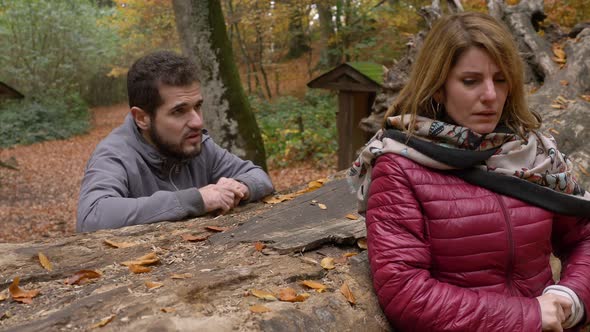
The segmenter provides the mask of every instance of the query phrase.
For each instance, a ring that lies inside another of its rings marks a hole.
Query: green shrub
[[[295,161],[312,160],[320,166],[327,166],[333,159],[337,151],[336,112],[336,100],[333,94],[320,91],[310,90],[302,101],[290,96],[282,97],[270,102],[251,96],[250,101],[262,133],[269,165],[277,167],[284,167]]]
[[[18,144],[30,144],[44,140],[61,139],[86,132],[89,125],[89,117],[86,105],[79,96],[74,95],[57,98],[53,97],[47,97],[41,100],[25,99],[21,101],[11,101],[0,105],[0,147],[6,147]]]

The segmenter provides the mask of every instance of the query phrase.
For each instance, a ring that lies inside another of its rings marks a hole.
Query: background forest
[[[418,0],[402,1],[354,0],[304,1],[222,0],[227,30],[241,74],[242,83],[249,97],[262,133],[270,167],[284,167],[291,162],[310,159],[325,163],[333,162],[336,149],[335,124],[335,98],[330,93],[306,90],[305,82],[344,61],[371,61],[389,67],[403,54],[408,37],[423,28],[423,21],[417,13],[417,9],[431,2]],[[89,127],[89,107],[125,102],[124,81],[127,67],[139,56],[156,49],[172,49],[180,51],[172,0],[84,0],[78,1],[0,0],[0,79],[28,97],[23,101],[2,105],[0,116],[0,147],[31,143],[48,139],[58,139],[85,132]],[[548,22],[556,22],[568,29],[590,15],[590,9],[580,0],[549,0],[545,3]],[[488,11],[484,0],[467,0],[462,2],[466,10]]]

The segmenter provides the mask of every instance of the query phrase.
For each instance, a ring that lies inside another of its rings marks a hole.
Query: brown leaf
[[[253,313],[261,313],[270,312],[271,310],[271,309],[263,305],[262,305],[257,304],[252,306],[248,309]]]
[[[327,209],[327,206],[325,204],[319,203],[317,204],[320,209],[325,210]]]
[[[564,51],[562,46],[556,43],[554,43],[552,47],[553,54],[555,55],[554,61],[558,63],[565,63],[566,55],[565,51]]]
[[[261,242],[257,242],[253,244],[255,245],[254,246],[256,250],[256,251],[261,252],[262,252],[262,250],[267,246],[263,243]]]
[[[565,107],[563,105],[559,104],[551,104],[550,106],[555,109],[564,109]]]
[[[342,293],[349,303],[354,305],[355,303],[355,298],[348,285],[347,281],[345,281],[341,287],[340,290],[341,294]]]
[[[562,86],[566,86],[570,84],[569,83],[567,80],[561,80],[559,81]]]
[[[320,292],[320,293],[326,290],[327,288],[327,286],[317,282],[309,280],[305,280],[300,283],[300,284],[309,288],[314,289],[318,292]]]
[[[182,234],[183,241],[184,240],[190,242],[198,242],[207,240],[209,236],[197,236],[189,234]]]
[[[559,135],[559,131],[555,130],[554,128],[550,128],[549,131],[554,134],[557,135]]]
[[[351,220],[358,220],[359,218],[359,217],[353,214],[347,214],[345,217]]]
[[[587,171],[585,167],[584,167],[580,164],[578,164],[578,167],[579,169],[584,175],[589,176],[590,176],[589,172]]]
[[[181,274],[173,274],[169,277],[172,279],[184,279],[191,278],[194,276],[190,273],[185,273]]]
[[[275,301],[278,299],[271,293],[263,290],[253,289],[249,291],[251,292],[249,293],[256,297],[262,299],[269,301]]]
[[[147,254],[132,261],[126,261],[121,263],[121,264],[126,266],[133,265],[142,265],[142,266],[154,264],[158,262],[159,262],[159,258],[156,256],[155,252],[152,252]]]
[[[590,102],[590,95],[580,95],[581,98],[588,102]]]
[[[214,232],[221,232],[225,231],[229,229],[228,227],[212,226],[206,226],[205,229]]]
[[[348,252],[342,255],[346,257],[348,257],[346,258],[358,255],[358,253],[354,252]]]
[[[306,300],[310,295],[307,293],[297,294],[295,290],[291,288],[284,288],[279,291],[279,299],[280,301],[289,302],[302,302]]]
[[[36,297],[40,292],[40,290],[30,290],[26,291],[19,288],[19,284],[20,278],[15,276],[12,283],[9,287],[9,291],[13,300],[27,304],[32,304],[32,298]]]
[[[161,308],[160,310],[165,313],[169,313],[177,311],[176,310],[176,309],[172,307],[163,307],[165,308]]]
[[[152,270],[152,268],[140,265],[132,264],[130,265],[128,265],[129,270],[134,273],[137,274],[145,273],[153,271]]]
[[[103,327],[109,323],[114,319],[116,315],[115,316],[114,314],[107,317],[106,317],[97,323],[92,325],[93,326],[89,327],[93,329]]]
[[[331,270],[335,268],[334,262],[334,258],[330,257],[326,257],[321,260],[320,264],[323,268],[327,270]]]
[[[39,252],[38,255],[39,261],[40,263],[46,270],[51,271],[53,270],[52,265],[48,258],[41,252]]]
[[[145,284],[147,288],[151,290],[152,289],[156,289],[164,286],[164,284],[160,282],[158,282],[146,281]]]
[[[364,250],[368,249],[367,248],[367,243],[366,238],[362,238],[357,241],[357,243],[358,247]]]
[[[137,243],[123,242],[117,242],[106,239],[105,238],[104,243],[112,247],[117,248],[126,248],[131,247],[137,245]]]
[[[87,283],[91,279],[95,279],[100,277],[102,275],[98,272],[93,270],[81,270],[77,272],[72,276],[65,281],[65,284],[73,285],[74,284],[79,284],[79,285]]]

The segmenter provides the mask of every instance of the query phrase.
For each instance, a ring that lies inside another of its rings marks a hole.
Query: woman
[[[587,323],[590,316],[590,195],[579,186],[572,174],[570,160],[558,151],[553,138],[539,133],[540,118],[528,110],[525,97],[522,64],[509,31],[489,15],[476,13],[461,13],[439,19],[426,38],[407,84],[387,113],[384,128],[366,146],[350,171],[349,176],[358,189],[362,210],[366,210],[368,250],[374,285],[381,306],[396,331],[560,331]],[[552,251],[563,261],[561,280],[554,286],[549,260]]]

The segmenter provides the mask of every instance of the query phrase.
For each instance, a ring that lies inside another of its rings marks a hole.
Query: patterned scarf
[[[507,128],[498,128],[495,132],[482,135],[474,132],[467,128],[419,116],[416,119],[414,135],[410,138],[405,134],[410,122],[410,117],[395,116],[387,119],[386,130],[380,130],[365,146],[348,172],[348,180],[356,191],[359,204],[359,212],[366,212],[366,198],[371,180],[370,178],[372,167],[377,157],[385,153],[396,153],[427,167],[445,171],[458,175],[470,169],[479,169],[479,175],[483,171],[517,178],[536,185],[550,189],[555,192],[584,202],[576,202],[576,210],[580,206],[589,213],[590,194],[580,187],[572,172],[572,164],[565,154],[558,151],[556,142],[552,136],[530,131],[525,141]]]

